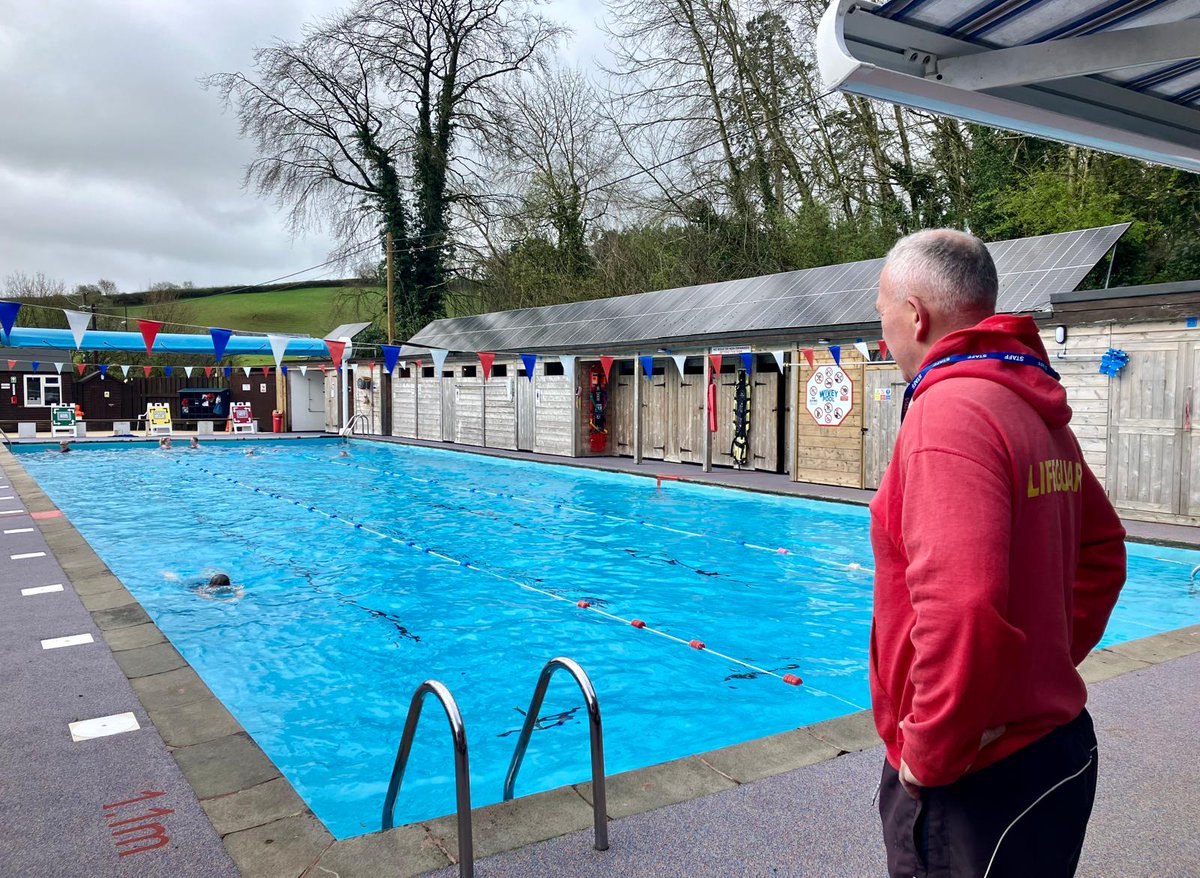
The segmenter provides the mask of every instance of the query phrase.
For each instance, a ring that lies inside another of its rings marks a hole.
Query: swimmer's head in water
[[[208,583],[208,587],[227,587],[231,585],[231,582],[227,574],[222,573],[215,573],[210,579]]]

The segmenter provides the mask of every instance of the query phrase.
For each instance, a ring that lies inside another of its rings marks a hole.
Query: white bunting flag
[[[122,369],[124,377],[128,378],[131,366],[127,365],[121,365],[120,368]]]
[[[345,345],[343,353],[343,362],[347,362],[351,359],[353,350],[353,343],[351,339],[345,336]]]
[[[577,355],[560,355],[559,359],[563,365],[565,374],[573,385],[575,378],[575,367]]]
[[[306,376],[308,367],[307,365],[303,365],[301,366],[300,367],[300,371],[302,376]]]
[[[88,313],[64,309],[64,313],[69,324],[75,343],[76,349],[81,349],[84,334],[87,329],[91,319],[92,315]]]
[[[870,355],[868,345],[860,338],[854,342],[854,347],[862,356],[866,360],[870,361]]]
[[[248,366],[243,366],[242,369],[246,377],[250,377],[252,369],[252,367]]]
[[[781,374],[786,374],[784,360],[785,350],[772,350],[770,353],[776,361]]]
[[[399,369],[402,371],[407,371],[408,367],[408,363],[404,360],[400,360],[397,364]]]
[[[686,354],[673,354],[672,357],[676,365],[681,380],[684,374],[684,369],[687,356]]]
[[[65,364],[61,362],[56,362],[52,365],[54,365],[57,373],[61,375],[63,368]]]
[[[287,336],[279,334],[268,334],[267,338],[270,344],[277,368],[281,365],[289,340]]]
[[[438,349],[431,349],[430,353],[433,359],[435,367],[435,376],[440,376],[448,353],[448,350]]]
[[[195,367],[189,366],[185,366],[184,369],[186,377],[190,379],[192,376],[193,368]]]

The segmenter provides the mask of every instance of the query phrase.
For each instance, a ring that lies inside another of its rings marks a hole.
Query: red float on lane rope
[[[694,639],[689,642],[689,646],[695,649],[701,650],[705,649],[705,644],[699,640]]]
[[[638,619],[633,619],[630,623],[632,627],[636,628],[641,629],[645,628],[645,621]]]
[[[788,684],[797,686],[802,684],[802,679],[798,676],[789,673],[784,675],[783,681]]]
[[[579,600],[576,605],[580,608],[590,608],[590,603],[585,600]]]

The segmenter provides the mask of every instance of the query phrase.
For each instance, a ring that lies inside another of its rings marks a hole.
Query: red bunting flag
[[[878,344],[879,344],[879,348],[881,359],[886,360],[888,359],[888,350],[887,345],[885,341],[881,339]]]
[[[267,365],[261,367],[264,376],[269,376],[271,371],[271,366]]]
[[[710,354],[709,358],[711,365],[712,372],[718,374],[720,373],[722,365],[722,354]]]
[[[9,370],[13,370],[16,364],[16,360],[10,359],[7,362]]]
[[[151,373],[153,367],[149,365],[145,365],[141,368],[143,368],[143,373],[146,378],[150,377]]]
[[[322,363],[319,367],[323,375],[328,373],[327,372],[327,366],[323,364]]]
[[[614,359],[612,356],[601,356],[600,361],[604,372],[606,384],[610,379],[610,374]]]
[[[324,342],[331,355],[335,368],[340,368],[341,366],[346,343],[343,341],[337,341],[325,338]]]
[[[157,321],[142,319],[138,319],[137,324],[146,346],[147,353],[151,354],[155,339],[163,324]]]
[[[86,363],[80,363],[76,364],[76,368],[79,375],[83,375],[86,368]]]
[[[495,353],[483,352],[478,352],[477,355],[482,365],[484,373],[484,378],[485,382],[489,380],[495,356]]]
[[[213,366],[206,366],[204,368],[205,378],[211,378],[214,368]]]
[[[810,370],[814,369],[814,350],[811,348],[804,348],[802,352],[808,364]]]
[[[376,361],[369,361],[368,365],[369,369],[373,372],[375,368],[376,364]]]

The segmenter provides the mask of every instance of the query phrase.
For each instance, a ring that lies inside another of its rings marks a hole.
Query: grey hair
[[[916,294],[928,299],[934,305],[944,311],[994,313],[998,294],[998,276],[994,261],[985,244],[973,235],[950,229],[928,229],[911,234],[899,240],[888,253],[885,263],[892,285],[900,295]]]

